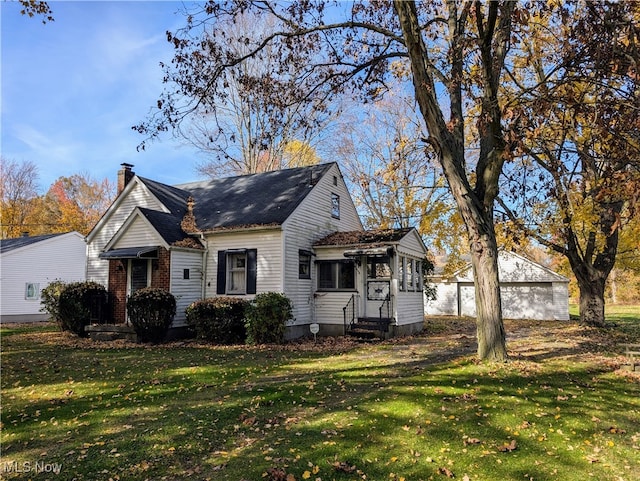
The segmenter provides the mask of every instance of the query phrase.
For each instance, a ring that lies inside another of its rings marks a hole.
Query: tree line
[[[19,237],[23,235],[31,236],[76,231],[84,235],[88,234],[115,198],[115,184],[108,179],[98,180],[94,179],[88,174],[77,174],[67,177],[59,177],[43,195],[38,185],[39,173],[36,164],[31,161],[20,162],[2,157],[2,173],[0,185],[1,210],[0,235],[2,239]]]

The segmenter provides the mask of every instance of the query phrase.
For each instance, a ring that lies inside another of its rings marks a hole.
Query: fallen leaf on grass
[[[613,434],[626,434],[626,430],[612,426],[612,427],[609,428],[609,432]]]
[[[517,449],[517,443],[515,439],[508,444],[505,444],[497,449],[501,452],[511,452]]]
[[[465,446],[470,445],[474,445],[481,444],[481,442],[479,439],[475,438],[468,438],[464,439],[463,443]]]
[[[263,474],[263,478],[266,478],[270,481],[289,481],[289,476],[284,469],[280,468],[269,468],[266,473]]]
[[[350,465],[349,463],[337,461],[331,464],[336,471],[347,473],[351,473],[355,471],[357,469],[356,466]]]
[[[453,472],[447,468],[445,467],[439,467],[438,470],[438,474],[441,474],[446,476],[449,478],[455,478],[455,476]]]

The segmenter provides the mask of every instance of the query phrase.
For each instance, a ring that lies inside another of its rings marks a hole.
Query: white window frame
[[[246,294],[247,278],[247,254],[245,250],[244,252],[228,252],[226,258],[227,258],[226,281],[226,292],[229,294]],[[238,283],[238,287],[235,289],[231,288],[235,284],[233,281],[233,274],[242,273],[242,281]],[[244,266],[240,267],[234,266],[234,261],[237,259],[244,259]]]

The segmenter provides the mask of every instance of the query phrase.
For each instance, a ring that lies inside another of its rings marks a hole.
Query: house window
[[[415,277],[415,281],[416,291],[422,291],[423,289],[422,263],[423,262],[415,260],[415,272],[414,270]]]
[[[414,281],[415,281],[414,270],[414,260],[412,259],[407,259],[406,264],[406,270],[407,290],[409,291],[413,291],[415,290],[415,286]]]
[[[406,291],[406,259],[403,255],[399,259],[399,275],[398,273],[399,281],[399,287],[400,291]]]
[[[299,250],[299,279],[311,279],[311,261],[312,253],[308,251],[303,250]]]
[[[183,279],[187,280],[190,279],[190,270],[188,269],[183,269]]]
[[[355,273],[353,261],[345,260],[338,261],[318,261],[318,288],[321,290],[351,290],[355,288]]]
[[[257,249],[233,249],[235,250],[218,251],[217,294],[232,294],[237,295],[252,294],[256,294],[257,262]]]
[[[339,195],[332,193],[331,196],[331,213],[332,217],[339,219],[340,217],[340,199]]]
[[[25,286],[25,299],[28,300],[37,300],[40,298],[40,294],[39,283],[26,283]]]
[[[246,289],[246,269],[247,265],[246,260],[246,253],[242,253],[240,254],[229,254],[227,257],[227,293],[234,294],[244,294]]]
[[[377,279],[382,278],[387,279],[391,277],[391,269],[390,267],[389,256],[368,256],[367,259],[367,279]]]

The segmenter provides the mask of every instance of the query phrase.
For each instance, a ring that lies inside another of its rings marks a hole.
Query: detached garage
[[[568,286],[569,279],[552,271],[547,268],[513,252],[500,251],[498,262],[501,290],[503,317],[511,319],[569,320]],[[429,281],[437,287],[437,300],[425,302],[425,315],[441,315],[476,316],[475,293],[472,267],[470,263],[449,277],[433,276]]]
[[[0,322],[42,321],[48,319],[48,314],[41,312],[41,302],[40,291],[56,280],[72,282],[85,280],[86,255],[86,245],[83,237],[78,231],[61,234],[50,234],[30,237],[26,235],[19,238],[0,240]]]

